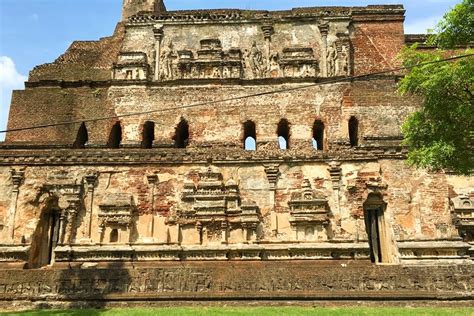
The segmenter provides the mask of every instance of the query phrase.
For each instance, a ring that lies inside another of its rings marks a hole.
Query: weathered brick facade
[[[408,38],[403,33],[404,9],[400,6],[305,8],[277,12],[233,10],[167,11],[161,1],[124,0],[123,18],[112,36],[93,42],[75,42],[56,62],[33,68],[24,91],[14,91],[8,129],[72,121],[78,123],[9,133],[0,148],[0,199],[1,265],[18,268],[63,267],[65,262],[77,267],[114,262],[203,261],[272,261],[301,260],[388,263],[400,265],[434,264],[467,265],[451,271],[467,271],[465,278],[472,279],[473,178],[413,169],[405,163],[406,150],[401,144],[401,123],[421,105],[418,99],[400,96],[396,90],[399,75],[392,73],[347,80],[349,76],[379,72],[399,66],[396,56]],[[11,292],[6,288],[0,287],[0,297],[8,298]],[[256,151],[244,146],[254,138]],[[325,291],[312,284],[307,291],[318,291]],[[212,296],[220,290],[207,286]],[[214,278],[223,278],[224,272],[216,273]],[[51,274],[47,282],[58,277]],[[398,284],[389,289],[397,292]]]

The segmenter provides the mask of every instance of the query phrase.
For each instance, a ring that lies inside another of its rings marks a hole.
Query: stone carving
[[[243,51],[238,48],[232,48],[227,51],[223,50],[220,39],[205,39],[200,41],[200,49],[196,51],[188,49],[175,51],[172,42],[162,51],[159,68],[161,69],[161,80],[186,79],[240,79],[244,78],[249,79],[274,78],[279,76],[294,78],[316,77],[320,75],[319,61],[316,57],[312,47],[285,47],[281,52],[271,51],[271,34],[273,34],[273,26],[262,27],[266,43],[266,52],[262,51],[257,42],[253,41],[251,47]],[[349,38],[343,34],[333,44],[328,51],[328,55],[326,59],[328,64],[328,76],[345,75],[349,74]]]
[[[224,79],[231,78],[238,79],[242,77],[243,70],[242,61],[242,53],[239,49],[233,48],[226,52],[222,51],[222,46],[220,40],[216,39],[205,39],[200,42],[201,47],[196,53],[196,57],[193,51],[189,50],[184,50],[178,51],[178,56],[179,60],[177,66],[180,79]]]
[[[328,49],[327,55],[327,59],[328,67],[327,65],[328,76],[347,76],[351,74],[350,63],[350,40],[348,35],[340,33],[341,34],[337,34],[338,38]]]
[[[116,240],[109,240],[110,242],[125,243],[130,243],[130,233],[136,211],[133,201],[133,197],[129,194],[125,193],[117,193],[115,194],[110,194],[105,197],[99,206],[100,210],[98,215],[99,225],[100,242],[104,242],[104,236],[110,234],[111,238],[115,229],[118,233]]]
[[[470,194],[466,194],[460,195],[450,200],[450,204],[453,221],[461,236],[466,241],[470,242],[474,241],[474,191],[471,191]]]
[[[278,164],[265,164],[264,166],[268,181],[269,181],[271,191],[272,190],[276,190],[276,186],[280,175],[279,166]]]
[[[138,52],[122,52],[119,56],[117,63],[113,65],[113,78],[116,80],[147,80],[149,72],[149,67],[146,53]]]
[[[329,208],[327,199],[323,192],[312,189],[309,180],[305,179],[303,183],[302,189],[292,193],[290,202],[288,203],[290,208],[290,222],[295,233],[296,240],[316,241],[317,240],[321,241],[329,239],[327,230],[329,223]]]
[[[25,175],[24,169],[16,169],[12,168],[10,171],[11,179],[13,186],[11,201],[10,207],[9,207],[7,227],[8,227],[8,238],[11,242],[14,240],[15,226],[15,221],[17,209],[17,204],[20,187],[23,182]]]
[[[154,36],[155,40],[155,59],[154,76],[154,80],[160,80],[161,71],[160,69],[161,65],[160,63],[161,49],[161,45],[164,34],[163,25],[158,24],[154,26],[153,31]]]
[[[288,47],[283,49],[283,55],[279,62],[280,67],[282,71],[282,75],[285,77],[294,77],[298,78],[303,77],[314,77],[318,76],[319,72],[319,61],[314,58],[314,53],[312,48],[308,47]]]
[[[170,42],[166,48],[164,48],[161,54],[160,64],[161,66],[161,79],[164,80],[173,80],[175,77],[175,61],[177,58],[177,56],[172,42]]]
[[[60,216],[59,245],[68,245],[74,242],[75,238],[76,222],[80,207],[82,207],[83,195],[82,185],[74,183],[72,184],[47,184],[43,186],[42,191],[55,196],[58,198],[58,204],[61,210]]]
[[[191,182],[185,183],[182,196],[183,203],[178,213],[176,223],[180,225],[182,237],[183,235],[182,243],[187,244],[198,244],[246,242],[252,242],[257,240],[257,227],[261,221],[258,205],[252,202],[242,203],[240,196],[238,185],[231,179],[224,184],[221,173],[212,171],[210,167],[206,172],[199,173],[199,181],[195,184]]]
[[[61,270],[36,270],[16,271],[15,278],[11,278],[11,270],[0,271],[0,299],[7,301],[18,300],[24,304],[25,300],[52,299],[57,298],[88,301],[106,298],[113,299],[132,299],[144,301],[166,297],[176,300],[189,299],[189,293],[195,299],[207,300],[212,299],[234,299],[238,297],[244,299],[283,299],[320,298],[347,300],[347,298],[405,300],[421,299],[428,300],[439,300],[440,295],[449,300],[465,300],[472,296],[473,284],[472,279],[473,265],[421,266],[376,266],[359,264],[349,268],[343,265],[326,265],[323,270],[315,268],[314,262],[285,263],[262,265],[260,269],[256,269],[253,263],[228,264],[220,262],[210,262],[205,265],[195,264],[184,267],[159,264],[151,268],[137,267],[133,269]]]
[[[247,71],[251,71],[253,77],[251,78],[259,78],[263,77],[264,71],[264,60],[263,55],[261,51],[258,47],[256,42],[254,41],[252,45],[252,46],[248,52],[246,57],[247,63],[246,63],[248,68]]]
[[[98,177],[98,173],[92,173],[84,176],[84,181],[86,185],[87,191],[86,189],[87,194],[84,200],[85,208],[85,212],[83,230],[83,237],[82,242],[92,242],[91,236],[92,230],[91,231],[92,225],[92,221],[93,217],[92,216],[95,185],[97,181]]]
[[[330,163],[329,170],[333,187],[334,190],[338,190],[340,187],[340,183],[342,176],[342,170],[340,166],[340,163],[336,161],[334,161]]]

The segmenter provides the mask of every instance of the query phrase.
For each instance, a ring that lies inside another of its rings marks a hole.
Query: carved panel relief
[[[155,70],[160,72],[157,80],[165,81],[181,79],[255,79],[285,77],[292,78],[343,76],[351,73],[350,64],[350,39],[346,33],[337,33],[336,40],[332,34],[332,43],[327,34],[331,29],[331,24],[326,21],[314,35],[306,37],[300,28],[298,38],[294,34],[292,39],[285,40],[284,42],[272,43],[272,40],[281,39],[286,36],[276,32],[271,24],[263,24],[256,33],[261,37],[253,37],[240,39],[237,43],[231,41],[232,45],[237,45],[237,47],[230,46],[228,41],[218,37],[203,38],[197,43],[192,44],[189,40],[184,40],[183,36],[174,38],[172,33],[167,33],[166,27],[161,26],[159,36],[155,38],[157,49],[160,53]],[[313,37],[322,37],[319,41]],[[228,46],[225,50],[223,43]],[[308,32],[313,31],[308,27]]]
[[[115,194],[110,194],[105,197],[99,206],[100,210],[98,215],[99,227],[100,242],[111,243],[117,243],[126,244],[130,242],[131,230],[135,215],[135,207],[133,202],[133,198],[130,194],[124,193],[117,193]]]
[[[290,222],[295,233],[295,239],[301,241],[324,241],[328,239],[329,213],[329,209],[327,197],[325,195],[322,191],[312,189],[310,181],[305,179],[301,190],[296,191],[291,195],[291,199],[288,204],[290,208]]]
[[[119,56],[118,61],[113,68],[113,79],[118,80],[147,80],[149,72],[149,67],[146,54],[139,52],[122,52]]]
[[[453,221],[460,234],[466,241],[470,242],[474,241],[474,191],[470,191],[472,192],[469,194],[460,195],[456,197],[451,199],[450,203]]]
[[[185,183],[182,196],[182,204],[177,216],[176,223],[181,227],[182,243],[187,244],[211,244],[252,242],[257,240],[257,228],[261,221],[261,217],[258,206],[253,202],[242,202],[238,186],[232,179],[224,183],[223,178],[221,173],[212,171],[211,167],[207,171],[199,173],[199,179],[197,183],[191,182]]]

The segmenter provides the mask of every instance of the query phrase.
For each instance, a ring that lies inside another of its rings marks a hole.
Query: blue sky
[[[22,89],[29,71],[36,65],[54,61],[75,40],[92,40],[111,35],[117,22],[120,18],[122,0],[0,0],[0,129],[5,129],[12,89]],[[209,8],[232,8],[277,10],[308,6],[364,6],[370,4],[404,4],[406,11],[405,33],[424,33],[428,28],[432,28],[444,13],[461,0],[373,0],[369,1],[357,0],[330,1],[326,0],[214,0],[164,0],[169,10]],[[0,134],[0,142],[5,136]]]

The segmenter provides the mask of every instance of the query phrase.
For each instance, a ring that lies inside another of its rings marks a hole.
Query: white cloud
[[[39,21],[39,15],[36,13],[34,13],[30,15],[29,18],[31,21],[35,22]]]
[[[9,108],[10,104],[12,91],[16,89],[24,89],[24,83],[27,79],[27,77],[20,74],[17,70],[13,61],[10,57],[4,56],[0,56],[0,123],[0,131],[6,128],[7,121]],[[0,134],[0,141],[4,140],[4,134]]]
[[[441,20],[442,16],[430,16],[432,17],[428,17],[421,19],[417,19],[405,24],[405,33],[408,34],[426,34],[428,31],[428,29],[434,29],[434,28],[440,20]]]

